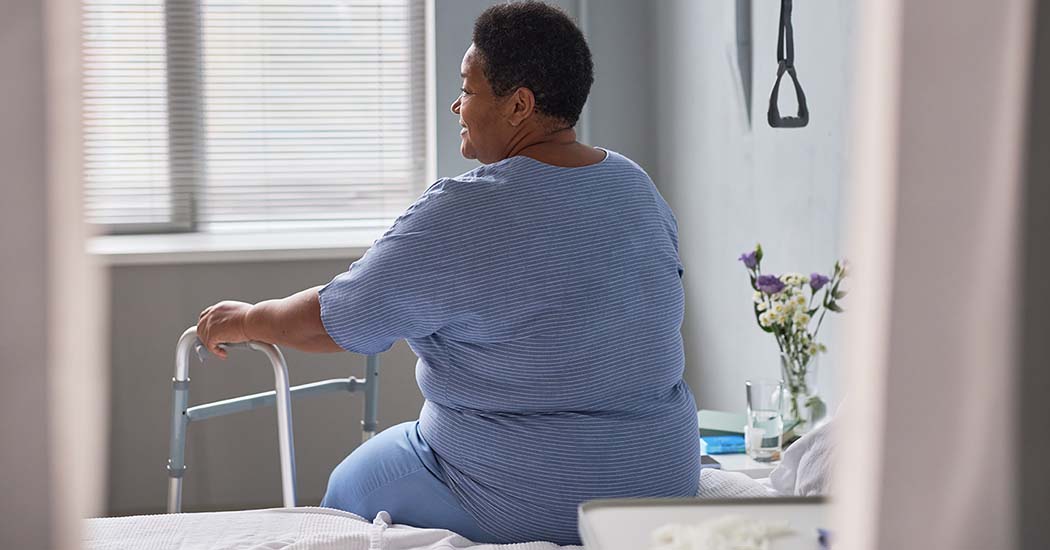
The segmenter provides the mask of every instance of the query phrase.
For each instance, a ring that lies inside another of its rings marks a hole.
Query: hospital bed
[[[350,378],[327,380],[293,387],[289,386],[287,365],[281,351],[274,345],[257,342],[227,346],[231,348],[259,351],[269,360],[275,376],[275,390],[189,407],[189,367],[195,355],[203,362],[206,352],[196,334],[196,327],[190,327],[180,337],[176,349],[170,448],[168,465],[169,487],[167,503],[168,514],[90,519],[85,521],[82,546],[89,550],[141,549],[159,550],[227,550],[246,548],[313,550],[567,550],[580,548],[539,541],[512,545],[476,544],[448,530],[417,528],[399,524],[384,511],[373,518],[364,518],[344,511],[312,507],[296,507],[294,442],[291,418],[291,398],[334,392],[363,393],[365,411],[362,429],[365,441],[376,433],[378,357],[368,356],[365,379]],[[184,453],[186,434],[190,423],[267,406],[276,406],[284,508],[222,512],[181,513],[182,481],[186,472]],[[775,491],[743,474],[703,469],[697,495],[702,498],[749,498],[776,495]]]
[[[222,512],[186,513],[91,519],[85,521],[82,539],[84,550],[233,550],[237,549],[298,550],[581,550],[580,546],[561,546],[541,541],[516,544],[477,544],[448,530],[417,528],[398,524],[385,511],[372,518],[365,518],[343,511],[324,508],[298,507]],[[758,482],[741,473],[704,469],[701,474],[699,498],[742,498],[767,497],[772,494]],[[659,526],[660,521],[642,527],[651,529]],[[581,514],[594,512],[584,504]]]
[[[83,538],[84,548],[101,550],[130,549],[198,549],[219,550],[249,548],[316,550],[329,549],[351,550],[498,549],[509,545],[476,544],[450,531],[439,529],[423,529],[395,524],[386,511],[367,519],[345,511],[313,507],[296,507],[295,460],[291,402],[293,398],[337,392],[364,393],[363,442],[374,436],[377,428],[379,357],[367,356],[365,379],[350,377],[290,386],[286,360],[278,346],[260,342],[224,345],[229,350],[253,350],[261,353],[270,363],[275,378],[274,390],[190,406],[190,367],[195,357],[203,363],[208,355],[193,326],[184,331],[177,343],[172,391],[171,433],[167,469],[168,478],[167,514],[91,519],[85,521]],[[187,471],[184,459],[187,432],[191,423],[270,406],[276,406],[283,508],[223,512],[181,513],[183,480]],[[543,542],[514,545],[514,550],[550,550],[571,548]]]

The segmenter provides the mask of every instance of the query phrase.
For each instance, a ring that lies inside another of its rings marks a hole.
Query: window
[[[89,220],[116,234],[173,231],[222,232],[332,228],[387,224],[417,196],[426,178],[426,158],[424,5],[414,0],[84,0],[84,62],[85,209]]]

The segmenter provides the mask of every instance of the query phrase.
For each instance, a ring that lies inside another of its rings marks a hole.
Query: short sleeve
[[[424,337],[432,334],[453,320],[456,314],[457,293],[456,252],[463,245],[464,231],[456,225],[468,213],[459,211],[440,180],[408,209],[368,251],[345,272],[337,276],[320,291],[321,319],[328,334],[338,345],[348,351],[364,354],[376,354],[389,349],[398,339]]]

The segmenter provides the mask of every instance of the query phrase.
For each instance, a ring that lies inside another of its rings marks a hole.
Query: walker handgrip
[[[213,355],[202,342],[198,338],[194,346],[198,359],[202,363],[204,363],[207,356]],[[221,343],[217,346],[221,349],[226,350],[233,348],[241,348],[248,349],[249,345],[246,343]]]
[[[181,510],[182,477],[185,469],[184,456],[186,430],[189,421],[184,412],[188,409],[189,353],[194,349],[202,362],[206,351],[196,334],[196,325],[187,329],[180,338],[177,346],[175,376],[173,380],[173,412],[170,454],[168,465],[169,477],[168,512],[175,513]],[[269,358],[274,370],[282,480],[283,501],[284,507],[294,507],[296,498],[294,448],[291,413],[291,396],[286,362],[280,350],[272,344],[251,341],[237,344],[219,344],[224,348],[250,348],[264,353]]]

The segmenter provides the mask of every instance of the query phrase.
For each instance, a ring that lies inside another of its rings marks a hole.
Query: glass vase
[[[783,414],[784,420],[784,428],[800,436],[811,430],[826,414],[826,407],[818,392],[817,382],[818,366],[817,356],[807,358],[783,353],[780,355],[781,371],[784,384]]]

